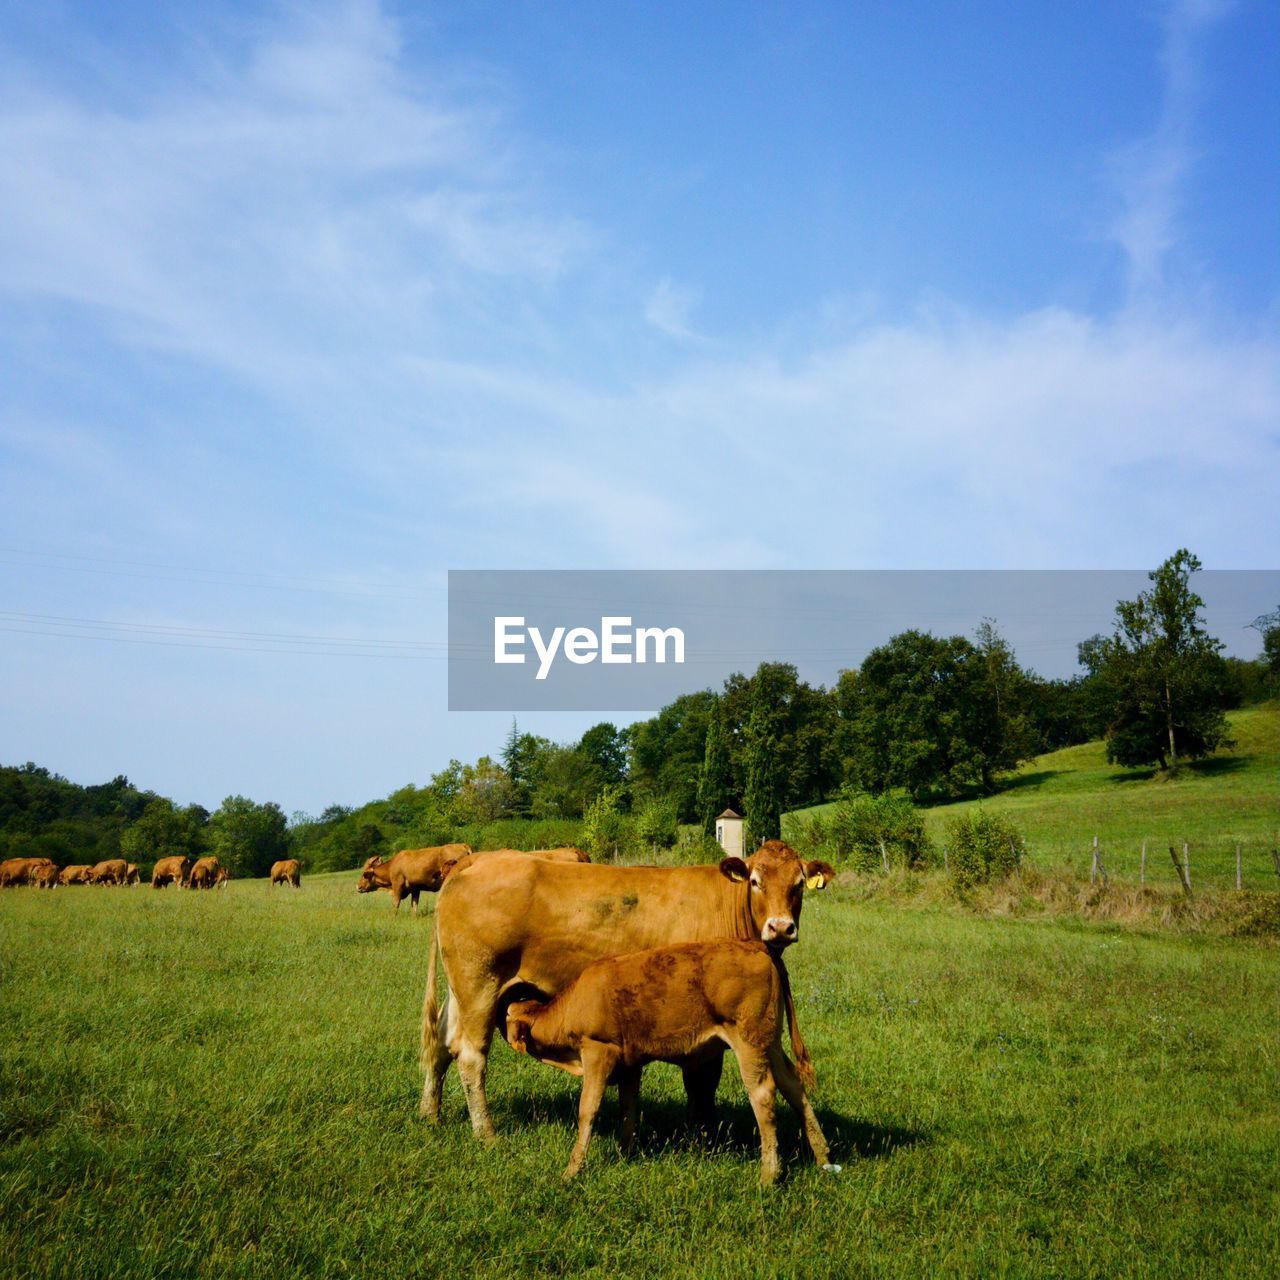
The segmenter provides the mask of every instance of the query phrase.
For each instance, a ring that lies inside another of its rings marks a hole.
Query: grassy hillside
[[[754,1125],[731,1063],[720,1092],[729,1127],[710,1152],[684,1134],[678,1072],[657,1066],[646,1073],[639,1154],[622,1161],[613,1138],[614,1102],[607,1103],[584,1175],[568,1189],[558,1179],[572,1141],[576,1083],[498,1045],[491,1060],[491,1101],[504,1141],[490,1151],[472,1141],[453,1074],[440,1129],[418,1123],[415,1048],[429,921],[392,916],[386,895],[356,896],[349,874],[309,879],[298,893],[243,880],[214,895],[133,890],[0,893],[0,1253],[18,1275],[187,1276],[652,1275],[913,1276],[937,1274],[1273,1276],[1280,1267],[1275,1221],[1280,1110],[1263,1046],[1273,1044],[1280,975],[1273,953],[1248,943],[1125,933],[1077,923],[1018,923],[860,903],[841,887],[811,899],[791,967],[800,1019],[819,1069],[818,1113],[844,1173],[824,1176],[801,1158],[795,1121],[781,1116],[788,1180],[768,1195],[758,1192]]]
[[[1280,704],[1272,702],[1229,713],[1236,748],[1185,768],[1175,780],[1164,779],[1154,770],[1128,770],[1107,764],[1102,742],[1088,743],[1041,756],[1014,773],[999,794],[984,800],[932,807],[925,812],[930,835],[940,844],[945,840],[947,820],[981,803],[987,810],[1007,815],[1024,833],[1033,864],[1049,867],[1066,866],[1087,875],[1093,836],[1099,836],[1105,867],[1113,877],[1138,877],[1142,841],[1148,841],[1148,882],[1177,885],[1167,846],[1190,842],[1193,883],[1234,886],[1236,842],[1241,842],[1246,887],[1280,888],[1269,851],[1280,844]],[[822,806],[787,816],[789,822],[830,807]]]

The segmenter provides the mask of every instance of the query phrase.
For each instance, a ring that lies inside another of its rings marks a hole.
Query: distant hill
[[[1280,845],[1280,703],[1272,701],[1227,713],[1236,747],[1185,767],[1176,779],[1163,778],[1155,769],[1133,770],[1107,764],[1104,743],[1096,741],[1047,753],[1023,765],[992,797],[929,807],[925,812],[930,835],[941,845],[950,819],[979,805],[1014,821],[1025,837],[1032,861],[1047,866],[1069,866],[1086,874],[1090,868],[1092,838],[1098,835],[1104,866],[1111,875],[1137,877],[1143,840],[1148,842],[1148,880],[1162,884],[1177,884],[1167,847],[1190,843],[1193,882],[1234,885],[1235,843],[1241,843],[1246,886],[1280,889],[1270,850]],[[830,809],[825,804],[786,815],[784,833],[799,819]]]

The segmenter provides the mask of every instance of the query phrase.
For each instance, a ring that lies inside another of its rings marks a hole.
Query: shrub
[[[676,842],[679,831],[678,815],[674,801],[665,797],[655,797],[646,802],[635,818],[635,832],[639,841],[651,849],[672,847]]]
[[[892,865],[916,868],[937,860],[926,830],[923,816],[904,795],[852,793],[844,795],[825,816],[817,815],[796,829],[795,840],[804,851],[812,856],[824,856],[837,863],[845,862],[858,872],[882,871],[885,852]]]
[[[979,808],[952,820],[948,825],[948,859],[951,879],[961,889],[1006,877],[1019,866],[1025,844],[1024,839],[1011,822]]]
[[[631,848],[635,838],[633,820],[620,812],[621,786],[611,785],[604,788],[588,806],[582,819],[582,836],[584,845],[593,858],[615,861]]]

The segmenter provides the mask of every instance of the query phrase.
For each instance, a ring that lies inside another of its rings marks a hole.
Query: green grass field
[[[940,847],[946,836],[947,820],[978,805],[1010,818],[1024,834],[1032,864],[1045,867],[1067,867],[1086,876],[1090,870],[1092,837],[1098,836],[1105,868],[1114,878],[1139,878],[1142,841],[1148,841],[1147,882],[1176,888],[1178,882],[1167,849],[1189,843],[1193,885],[1234,888],[1236,843],[1240,843],[1245,888],[1280,888],[1270,850],[1280,847],[1280,704],[1273,702],[1228,713],[1236,747],[1183,769],[1175,780],[1164,779],[1154,770],[1128,770],[1107,764],[1102,742],[1093,742],[1043,755],[1018,769],[999,793],[984,800],[937,806],[924,810],[929,833]],[[786,836],[795,821],[831,808],[826,804],[789,815],[783,831]]]
[[[489,1093],[503,1142],[488,1150],[472,1141],[455,1075],[446,1090],[448,1122],[432,1130],[418,1122],[415,1048],[430,919],[393,918],[386,895],[356,896],[350,874],[309,879],[298,893],[240,881],[223,893],[95,889],[0,893],[0,1256],[21,1276],[813,1276],[1031,1275],[1272,1276],[1280,1271],[1275,1211],[1280,1188],[1276,952],[1250,942],[1129,932],[1071,921],[1017,922],[859,902],[841,886],[812,898],[790,963],[800,1017],[820,1074],[816,1104],[842,1175],[823,1175],[806,1162],[793,1118],[781,1113],[787,1179],[770,1193],[758,1190],[755,1130],[731,1061],[720,1091],[726,1134],[710,1151],[684,1134],[678,1072],[655,1066],[646,1073],[640,1152],[625,1162],[616,1151],[608,1102],[584,1175],[567,1189],[558,1179],[572,1141],[575,1082],[496,1046]]]

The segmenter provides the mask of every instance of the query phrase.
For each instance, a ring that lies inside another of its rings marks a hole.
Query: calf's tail
[[[788,1025],[795,1064],[802,1083],[807,1090],[815,1088],[816,1076],[810,1056],[799,1029],[794,1007],[789,977],[782,956],[778,955],[775,961],[780,978],[786,1017]]]
[[[437,959],[439,951],[437,913],[433,913],[428,968],[423,1006],[420,1045],[420,1068],[425,1072],[434,1061],[438,1050],[438,1009],[436,997],[436,981]]]

